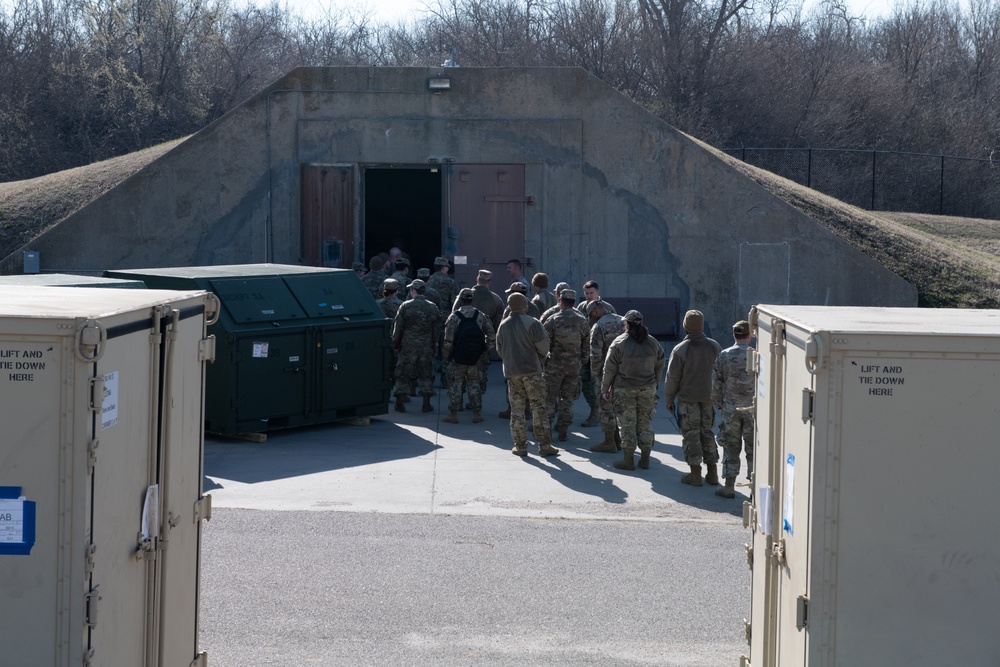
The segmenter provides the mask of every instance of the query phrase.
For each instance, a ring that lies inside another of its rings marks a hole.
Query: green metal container
[[[105,277],[136,279],[155,289],[202,289],[215,293],[221,304],[219,319],[208,329],[217,339],[216,361],[206,371],[205,429],[209,432],[232,436],[386,413],[391,385],[390,323],[353,270],[272,264],[253,264],[105,271]]]

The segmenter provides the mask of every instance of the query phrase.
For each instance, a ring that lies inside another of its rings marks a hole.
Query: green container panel
[[[307,316],[282,279],[277,277],[255,277],[247,279],[217,279],[208,281],[210,288],[219,298],[221,303],[235,323],[242,324],[250,323],[281,322],[307,319]]]

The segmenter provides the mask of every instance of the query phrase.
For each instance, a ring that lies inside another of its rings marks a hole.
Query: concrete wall
[[[75,271],[184,265],[299,261],[299,170],[302,163],[373,163],[426,164],[433,158],[461,163],[518,163],[526,166],[526,190],[537,202],[527,208],[525,250],[551,278],[579,287],[587,278],[599,281],[603,295],[678,298],[682,309],[695,308],[705,311],[710,334],[728,344],[730,325],[756,303],[916,306],[916,289],[583,70],[575,68],[299,68],[41,236],[30,248],[41,252],[43,271]],[[426,79],[442,72],[451,78],[452,90],[430,95]],[[0,263],[0,273],[20,272],[20,251]]]

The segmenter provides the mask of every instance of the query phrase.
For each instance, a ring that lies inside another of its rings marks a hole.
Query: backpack
[[[487,349],[486,338],[476,320],[476,316],[468,317],[464,316],[456,310],[455,314],[460,320],[454,336],[451,356],[451,360],[463,365],[474,365]]]

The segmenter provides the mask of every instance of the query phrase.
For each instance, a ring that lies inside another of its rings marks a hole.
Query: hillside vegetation
[[[768,190],[916,286],[920,307],[945,307],[1000,308],[1000,221],[959,218],[903,213],[867,212],[730,157],[705,145],[723,160],[761,184]],[[56,223],[135,173],[183,140],[178,140],[124,156],[30,180],[0,184],[0,258],[18,250]]]

